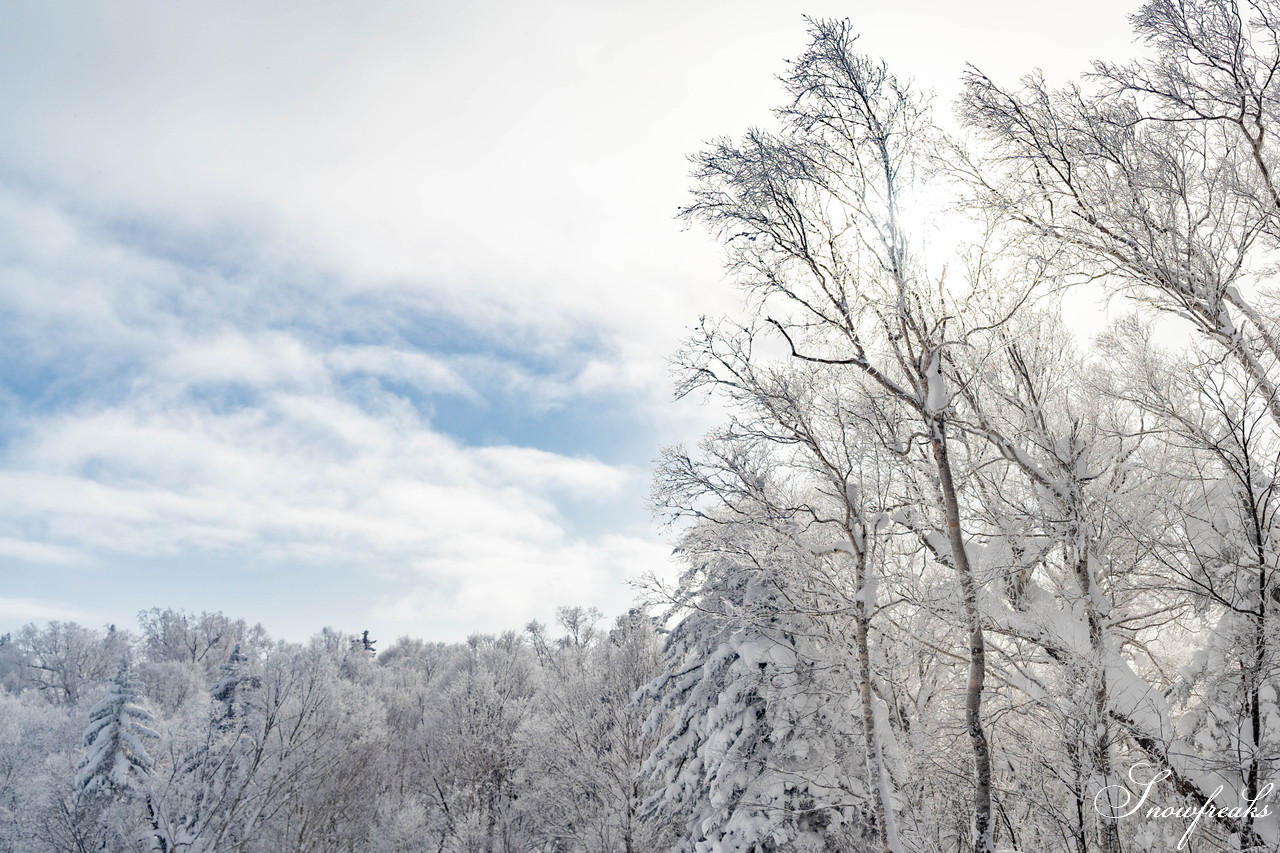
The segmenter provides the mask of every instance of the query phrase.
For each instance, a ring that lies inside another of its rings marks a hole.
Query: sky
[[[731,311],[735,298],[712,239],[674,218],[689,189],[688,158],[709,139],[767,123],[781,96],[776,77],[807,43],[803,15],[851,18],[863,48],[930,91],[946,115],[966,61],[1009,83],[1036,67],[1061,81],[1096,59],[1131,56],[1126,4],[1089,0],[1068,4],[750,0],[479,2],[101,2],[0,0],[0,516],[0,632],[54,619],[133,627],[139,609],[219,610],[297,640],[327,625],[389,641],[401,634],[446,641],[552,619],[557,605],[586,605],[613,616],[633,605],[635,577],[671,573],[670,548],[647,508],[651,462],[665,444],[694,441],[717,417],[695,401],[672,401],[667,360],[698,315]]]

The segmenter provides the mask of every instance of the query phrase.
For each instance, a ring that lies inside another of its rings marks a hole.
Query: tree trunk
[[[978,586],[968,559],[961,524],[957,493],[952,472],[946,438],[945,418],[935,414],[930,420],[930,442],[936,465],[953,565],[960,577],[969,645],[969,672],[965,695],[966,726],[973,750],[974,784],[972,839],[975,853],[994,853],[993,839],[990,748],[981,719],[982,694],[985,681],[985,638],[978,607]]]
[[[1096,600],[1098,589],[1090,567],[1088,545],[1082,532],[1077,529],[1075,537],[1077,579],[1083,597],[1093,659],[1091,663],[1094,671],[1094,723],[1090,747],[1093,769],[1100,790],[1109,792],[1112,772],[1110,749],[1110,736],[1105,638]],[[1119,827],[1115,820],[1099,816],[1098,833],[1101,853],[1121,853]],[[1118,809],[1114,805],[1108,809],[1108,814],[1118,814]]]
[[[866,556],[865,549],[856,549],[855,641],[858,664],[858,685],[863,725],[868,781],[873,790],[872,800],[881,848],[886,853],[900,853],[901,848],[890,794],[891,786],[885,766],[882,746],[876,725],[871,686],[872,674],[869,651],[869,635],[870,615],[875,603],[867,600]]]

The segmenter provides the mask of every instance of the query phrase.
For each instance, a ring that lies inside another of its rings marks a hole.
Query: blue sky
[[[948,100],[966,59],[1007,79],[1039,65],[1058,77],[1129,48],[1123,7],[1094,1],[1035,11],[1023,3],[707,2],[596,3],[276,2],[207,5],[123,1],[0,4],[0,359],[0,631],[51,618],[130,625],[140,608],[220,609],[298,639],[328,624],[390,640],[401,633],[443,640],[549,619],[558,603],[624,611],[634,594],[625,581],[645,571],[669,572],[668,551],[645,509],[650,462],[663,444],[696,439],[715,413],[670,399],[666,360],[691,322],[732,305],[712,243],[673,219],[688,184],[686,158],[706,139],[766,121],[779,93],[773,79],[806,44],[802,14],[850,16],[872,51]]]

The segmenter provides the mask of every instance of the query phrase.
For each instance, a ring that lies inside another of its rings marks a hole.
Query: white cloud
[[[325,358],[328,367],[342,374],[364,374],[385,378],[413,386],[423,391],[458,394],[474,401],[478,399],[478,395],[459,374],[442,360],[423,353],[383,346],[340,346],[328,352]]]
[[[623,488],[642,488],[642,474],[599,462],[520,447],[469,448],[435,432],[413,410],[390,401],[383,411],[369,411],[331,396],[269,394],[255,410],[218,415],[195,404],[149,411],[137,406],[78,412],[45,420],[39,433],[10,447],[7,470],[0,471],[0,541],[0,553],[29,562],[70,561],[74,555],[93,554],[98,561],[204,554],[232,563],[245,560],[350,567],[387,585],[377,597],[393,601],[423,583],[456,583],[456,590],[397,627],[404,633],[445,625],[452,634],[464,633],[465,617],[485,616],[472,627],[514,625],[569,599],[615,609],[630,598],[620,579],[663,550],[653,540],[600,533],[572,534],[557,502],[559,494],[599,500],[616,499]],[[16,533],[37,524],[48,532],[44,543],[22,542]],[[404,609],[391,607],[382,614],[388,619]]]
[[[279,330],[271,330],[250,335],[235,329],[225,329],[218,334],[190,339],[177,336],[166,342],[170,349],[168,356],[155,364],[159,378],[190,384],[241,382],[255,386],[274,386],[282,384],[312,386],[320,384],[324,377],[323,366],[319,358],[295,337]]]
[[[42,542],[4,537],[0,537],[0,560],[13,559],[27,563],[71,566],[88,562],[88,555],[77,549],[61,547]]]
[[[522,629],[523,622],[512,621],[513,613],[548,621],[557,606],[579,604],[597,607],[607,614],[620,614],[633,605],[634,592],[624,581],[652,572],[662,573],[669,562],[670,548],[657,540],[605,535],[591,541],[564,542],[531,550],[502,535],[500,528],[491,537],[460,543],[463,547],[417,563],[416,568],[433,582],[413,589],[375,608],[374,615],[391,623],[427,625],[432,633],[459,637],[471,632],[493,632]]]
[[[86,621],[92,617],[89,612],[81,608],[27,598],[10,598],[0,597],[0,618],[16,626],[30,622],[65,621]]]

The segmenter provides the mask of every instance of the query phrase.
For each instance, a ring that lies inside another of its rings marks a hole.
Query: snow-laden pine
[[[83,735],[84,754],[79,763],[75,780],[76,788],[86,796],[119,797],[135,794],[144,789],[153,766],[146,742],[159,736],[150,726],[155,717],[144,706],[140,682],[133,678],[130,664],[127,659],[121,659],[115,675],[109,681],[106,695],[89,709],[89,719]]]

